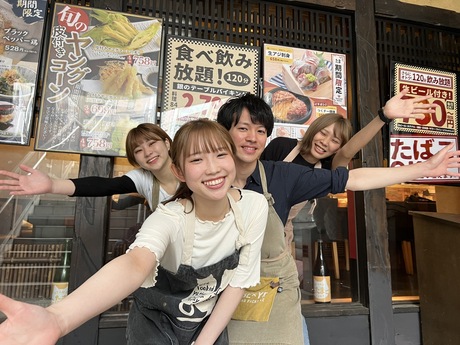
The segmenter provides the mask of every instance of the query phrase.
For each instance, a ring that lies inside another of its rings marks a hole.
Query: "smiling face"
[[[342,140],[336,135],[335,124],[331,124],[317,132],[314,136],[312,142],[309,154],[306,155],[313,161],[318,161],[322,159],[326,158],[334,154],[341,148],[342,144]]]
[[[185,158],[184,165],[182,169],[183,173],[180,177],[182,182],[185,182],[194,195],[196,201],[201,198],[208,200],[221,200],[225,197],[233,182],[236,174],[235,165],[233,158],[227,147],[223,147],[214,152],[206,152],[202,150],[191,152],[189,156]]]
[[[153,173],[162,169],[167,166],[171,164],[169,153],[170,145],[168,141],[149,139],[140,141],[133,151],[134,157],[136,162],[138,166]]]
[[[169,152],[172,141],[167,133],[157,125],[149,123],[142,123],[128,132],[126,139],[126,152],[129,163],[135,167],[140,167],[149,171],[156,175],[156,173],[161,171],[168,172],[171,162]]]
[[[204,203],[213,208],[217,205],[217,201],[223,201],[225,206],[227,202],[226,196],[236,176],[235,162],[233,157],[234,149],[233,143],[227,130],[215,122],[203,119],[189,122],[181,127],[176,134],[171,151],[173,164],[172,169],[175,175],[182,183],[176,196],[180,198],[189,197],[192,192],[196,202],[200,201],[200,209]],[[191,193],[187,193],[188,189]]]
[[[252,122],[251,117],[247,109],[243,109],[238,123],[232,125],[229,132],[236,147],[236,161],[242,163],[256,163],[265,147],[267,136],[267,131],[264,125],[255,123]]]
[[[337,113],[327,113],[316,119],[310,124],[300,143],[300,154],[305,160],[311,164],[315,164],[320,160],[327,158],[333,155],[348,142],[352,134],[352,127],[350,121]]]

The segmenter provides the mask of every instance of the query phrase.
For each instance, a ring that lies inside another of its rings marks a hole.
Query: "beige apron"
[[[286,246],[290,248],[292,243],[294,239],[293,228],[293,220],[298,214],[305,206],[309,200],[307,200],[292,206],[290,211],[288,217],[285,227],[285,238]],[[300,141],[285,158],[283,161],[286,162],[292,162],[295,157],[300,153]],[[315,168],[321,168],[321,162],[319,161],[315,166]],[[312,213],[312,210],[309,211]]]
[[[294,238],[293,229],[293,225],[292,221],[298,214],[308,201],[308,200],[299,203],[291,207],[285,227],[285,237],[286,247],[290,248]],[[283,161],[286,162],[291,162],[300,152],[300,141],[285,158]]]
[[[267,184],[263,165],[259,161],[259,167],[263,192],[269,204],[269,209],[267,225],[265,232],[262,248],[261,277],[279,277],[281,292],[277,293],[273,307],[268,322],[243,321],[231,320],[228,326],[230,344],[256,344],[303,345],[302,323],[300,302],[301,298],[297,270],[294,260],[285,244],[284,227],[273,206],[274,202],[271,194],[267,192]]]

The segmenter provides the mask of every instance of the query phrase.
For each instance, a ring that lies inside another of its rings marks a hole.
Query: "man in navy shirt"
[[[300,303],[300,292],[294,260],[288,251],[289,245],[284,244],[283,231],[291,207],[299,202],[323,196],[342,192],[346,189],[357,191],[379,188],[427,176],[437,176],[448,174],[447,168],[459,168],[458,158],[451,158],[459,155],[460,151],[450,152],[452,144],[425,162],[397,168],[362,168],[349,171],[341,166],[334,170],[316,169],[284,162],[258,161],[265,147],[267,137],[271,135],[274,125],[274,118],[270,107],[260,98],[250,94],[228,100],[218,111],[217,121],[229,131],[236,147],[235,159],[237,174],[234,186],[263,193],[263,187],[261,170],[262,166],[266,176],[267,198],[274,207],[278,217],[270,219],[270,211],[262,251],[261,277],[279,277],[280,287],[275,298],[268,322],[260,322],[232,320],[228,326],[230,342],[236,344],[284,343],[297,345],[302,343],[302,329]],[[305,323],[303,319],[305,344],[309,344]],[[458,172],[449,175],[459,176]]]

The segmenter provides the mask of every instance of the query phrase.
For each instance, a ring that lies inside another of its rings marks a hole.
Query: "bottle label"
[[[314,300],[316,302],[324,303],[331,302],[330,280],[330,276],[314,276],[313,278]]]
[[[55,282],[53,283],[52,284],[52,289],[51,304],[57,303],[58,302],[67,296],[68,292],[68,287],[69,283],[67,282]]]

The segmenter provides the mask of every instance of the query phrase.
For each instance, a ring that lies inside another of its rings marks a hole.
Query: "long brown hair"
[[[169,135],[161,128],[158,125],[150,123],[140,123],[137,127],[133,128],[128,132],[125,145],[127,158],[129,163],[135,167],[139,166],[138,165],[135,158],[134,151],[141,143],[142,141],[153,140],[157,140],[168,141],[170,145],[172,145],[172,141]]]
[[[176,132],[170,152],[171,152],[172,164],[183,173],[183,168],[186,160],[193,152],[204,152],[208,153],[215,152],[224,149],[230,153],[234,157],[236,149],[232,139],[228,131],[222,126],[216,122],[206,119],[198,119],[186,123]],[[185,182],[181,182],[179,187],[174,195],[168,202],[177,199],[187,199],[193,202],[191,198],[192,192]]]
[[[334,135],[341,140],[341,147],[345,145],[351,137],[352,133],[352,127],[350,121],[339,114],[335,113],[327,113],[314,120],[309,127],[303,137],[300,143],[300,152],[302,155],[310,152],[312,146],[312,142],[315,135],[323,129],[333,124],[334,124]]]

